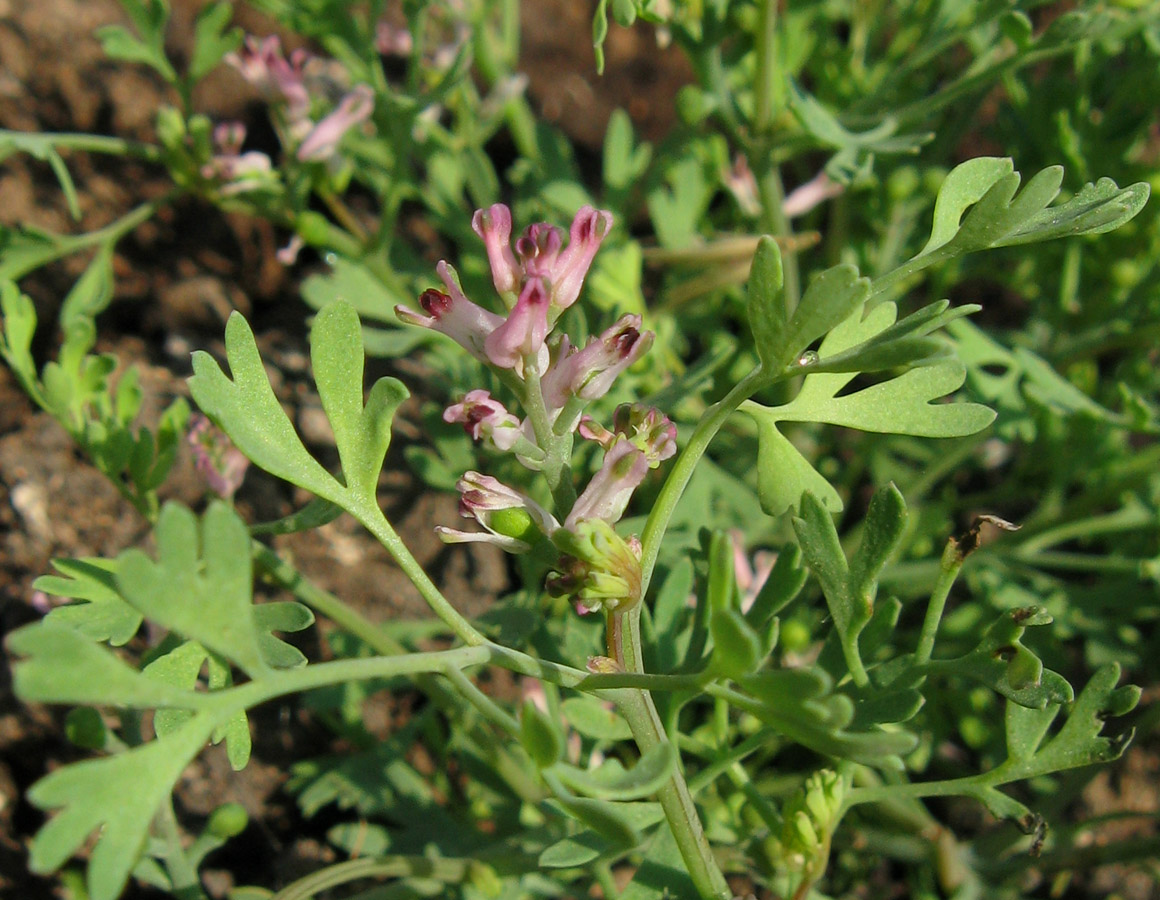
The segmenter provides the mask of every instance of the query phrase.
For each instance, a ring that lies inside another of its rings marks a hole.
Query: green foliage
[[[396,378],[383,377],[374,385],[364,407],[362,396],[362,340],[358,316],[350,305],[339,302],[326,307],[316,318],[311,341],[312,359],[323,406],[333,428],[343,467],[343,483],[335,479],[308,453],[275,396],[261,362],[251,330],[241,315],[234,314],[227,325],[226,346],[233,380],[229,379],[207,354],[200,352],[194,355],[194,376],[190,381],[191,391],[200,408],[227,432],[235,444],[258,466],[339,506],[364,508],[374,502],[374,491],[390,437],[390,420],[408,392]]]

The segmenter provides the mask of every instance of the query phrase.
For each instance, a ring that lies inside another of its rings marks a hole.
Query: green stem
[[[687,486],[699,461],[714,437],[728,418],[766,379],[760,370],[754,370],[740,382],[720,401],[706,411],[666,479],[649,515],[642,533],[641,596],[646,596],[665,531],[683,492]]]
[[[424,878],[451,884],[463,882],[468,878],[472,861],[468,859],[443,859],[418,856],[391,856],[393,857],[355,859],[329,867],[298,880],[273,895],[269,900],[309,900],[321,892],[359,879],[399,877]]]
[[[180,831],[171,798],[161,805],[156,819],[165,847],[165,865],[171,881],[174,897],[178,900],[205,900],[206,896],[202,889],[195,867],[190,863],[182,843]]]
[[[701,897],[713,900],[732,896],[723,875],[713,855],[679,763],[672,775],[659,790],[657,795],[679,850],[691,877]],[[645,690],[616,691],[614,699],[627,722],[642,754],[669,740],[650,693]],[[619,650],[616,655],[630,671],[643,675],[640,629],[641,608],[639,604],[620,617]]]
[[[349,633],[357,637],[378,653],[391,656],[407,653],[407,649],[375,624],[352,609],[337,597],[313,584],[292,566],[263,544],[256,540],[252,542],[252,554],[258,566],[281,587]]]
[[[479,646],[487,643],[487,639],[461,614],[456,610],[430,578],[389,523],[377,505],[368,506],[361,503],[357,508],[353,506],[348,508],[390,553],[399,567],[415,586],[434,613],[468,646]]]
[[[545,454],[541,472],[545,477],[552,492],[559,518],[563,519],[574,505],[576,497],[570,466],[572,445],[572,433],[556,435],[543,396],[539,373],[533,364],[525,364],[524,376],[523,405],[537,442]]]
[[[121,156],[130,156],[149,162],[162,162],[162,149],[155,145],[108,136],[54,132],[50,132],[31,135],[26,133],[0,129],[0,140],[9,135],[15,139],[17,148],[27,147],[34,143],[57,149],[64,149]]]
[[[668,781],[659,789],[657,796],[684,862],[700,896],[706,900],[726,900],[732,895],[719,866],[714,858],[687,784],[678,766]],[[642,753],[668,741],[650,695],[643,691],[627,691],[618,697],[618,707],[625,718]]]
[[[932,591],[923,624],[915,657],[916,664],[923,665],[930,660],[939,626],[950,591],[963,565],[965,558],[960,551],[957,541],[952,537],[947,543],[941,558],[938,578]]]

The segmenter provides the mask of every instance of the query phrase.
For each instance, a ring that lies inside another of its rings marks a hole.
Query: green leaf
[[[45,617],[45,621],[67,625],[93,640],[109,642],[112,646],[120,646],[128,642],[137,632],[142,621],[142,615],[123,599],[116,588],[116,561],[98,558],[84,558],[73,560],[52,560],[52,566],[60,575],[40,576],[32,586],[51,595],[84,601],[52,609]]]
[[[857,550],[851,558],[849,581],[850,591],[854,596],[864,598],[872,604],[877,592],[877,581],[888,560],[897,550],[902,540],[907,520],[907,512],[905,502],[899,490],[892,483],[874,493],[863,523],[863,538]]]
[[[199,643],[235,663],[253,677],[268,670],[252,600],[252,567],[249,536],[244,523],[228,505],[216,501],[209,507],[199,529],[196,517],[186,508],[170,502],[162,510],[155,530],[159,557],[156,563],[139,550],[130,550],[118,557],[116,578],[119,591],[128,602],[150,620]]]
[[[561,764],[556,767],[554,774],[571,789],[596,799],[621,801],[643,799],[656,793],[670,777],[677,763],[677,754],[672,744],[665,742],[655,746],[645,753],[632,768],[627,770],[616,758],[610,759],[594,770],[585,770],[572,766]]]
[[[583,736],[597,740],[608,741],[617,741],[631,739],[631,730],[627,722],[618,714],[595,698],[585,695],[566,699],[561,705],[562,714],[573,729]]]
[[[1017,763],[1013,768],[1019,773],[1013,777],[1021,779],[1082,766],[1108,762],[1119,757],[1133,736],[1133,731],[1129,730],[1113,736],[1102,736],[1102,731],[1108,719],[1125,715],[1137,706],[1141,693],[1140,689],[1132,685],[1116,688],[1120,675],[1120,665],[1112,663],[1102,667],[1093,675],[1076,700],[1059,732],[1030,758]]]
[[[581,866],[597,858],[610,849],[610,844],[596,832],[589,830],[584,830],[573,836],[565,838],[547,847],[538,858],[538,865],[542,868],[571,868]]]
[[[222,59],[225,55],[237,49],[242,44],[243,36],[241,29],[235,28],[225,31],[232,17],[232,8],[230,3],[220,0],[204,7],[199,13],[195,22],[193,51],[188,65],[188,80],[195,84],[208,74]]]
[[[339,301],[323,309],[315,319],[311,333],[311,357],[320,398],[334,432],[346,486],[363,497],[373,501],[378,479],[389,443],[392,418],[398,407],[410,394],[398,379],[386,377],[379,379],[372,388],[365,409],[363,405],[363,370],[364,354],[359,320],[353,306]]]
[[[211,714],[202,713],[175,732],[136,749],[113,756],[69,765],[40,780],[28,791],[28,800],[42,810],[60,809],[37,833],[30,852],[30,868],[36,873],[52,873],[83,846],[91,834],[99,831],[99,837],[89,859],[87,884],[90,900],[114,900],[121,894],[130,873],[144,851],[150,824],[160,805],[166,800],[179,776],[206,741],[214,723]]]
[[[754,419],[758,430],[758,491],[763,510],[776,516],[797,505],[804,492],[816,494],[833,513],[842,510],[841,499],[832,487],[778,430],[777,422],[785,421],[830,423],[863,430],[931,437],[952,437],[974,433],[994,420],[994,412],[980,405],[968,403],[932,404],[933,400],[962,386],[966,369],[956,361],[950,360],[908,371],[853,393],[837,396],[854,377],[853,372],[807,374],[798,395],[787,404],[769,408],[748,400],[740,408]],[[819,365],[887,331],[895,323],[896,309],[893,303],[883,301],[867,312],[864,318],[857,310],[829,332],[819,348]],[[920,331],[946,313],[935,305],[907,325],[907,333]]]
[[[760,239],[751,266],[747,290],[747,314],[757,353],[763,367],[770,371],[776,371],[792,354],[788,349],[788,320],[782,288],[783,284],[783,273],[780,249],[773,239],[767,236]]]
[[[1101,179],[1096,185],[1086,184],[1075,197],[1054,207],[1049,206],[1058,194],[1063,178],[1062,167],[1050,167],[1039,172],[1017,193],[1021,179],[1010,159],[980,158],[960,164],[947,177],[936,200],[931,238],[918,257],[940,250],[944,256],[953,256],[994,247],[1012,246],[1084,234],[1099,234],[1118,228],[1136,215],[1147,201],[1150,189],[1146,183],[1140,183],[1121,189],[1110,179]]]
[[[785,352],[778,361],[783,366],[789,363],[817,339],[822,337],[853,316],[858,315],[869,293],[870,287],[869,279],[860,277],[856,266],[842,264],[823,271],[812,280],[789,322]]]
[[[79,221],[81,217],[78,194],[73,180],[64,161],[55,145],[58,135],[46,134],[32,134],[0,130],[0,163],[14,152],[23,152],[47,163],[52,170],[65,197],[69,212],[74,221]]]
[[[17,279],[34,270],[73,251],[75,243],[71,238],[26,225],[15,228],[0,226],[0,279]]]
[[[541,867],[566,868],[586,862],[606,853],[623,853],[623,845],[613,845],[597,831],[586,829],[556,843],[542,853],[539,860]],[[636,802],[617,805],[616,811],[633,829],[638,831],[649,827],[663,820],[664,815],[660,804],[655,802]],[[559,801],[553,800],[548,805],[558,805]]]
[[[668,822],[663,822],[656,831],[650,846],[627,888],[620,895],[620,900],[671,900],[698,897],[698,890],[689,874]]]
[[[573,817],[605,839],[619,852],[630,850],[640,843],[640,835],[623,805],[606,801],[560,795],[552,801],[553,805],[557,805]]]
[[[101,246],[84,272],[66,296],[60,312],[61,329],[67,331],[69,327],[77,318],[92,319],[107,307],[113,295],[113,243],[106,243]]]
[[[60,703],[151,708],[159,707],[198,708],[201,698],[194,694],[156,682],[121,661],[115,654],[66,625],[43,620],[18,630],[8,636],[6,646],[10,653],[27,658],[13,666],[14,693],[26,702]]]
[[[529,699],[523,704],[520,717],[520,743],[539,769],[546,769],[555,765],[562,758],[564,747],[564,738],[559,727]]]
[[[373,319],[390,326],[404,334],[411,335],[417,333],[422,340],[416,340],[415,346],[427,339],[428,332],[421,329],[400,327],[394,311],[395,306],[407,302],[408,298],[392,292],[364,266],[355,261],[340,257],[332,263],[329,273],[312,275],[305,280],[302,287],[302,298],[313,308],[321,310],[337,302],[344,302],[353,306],[360,317]]]
[[[177,80],[176,73],[166,57],[163,48],[156,44],[147,43],[135,36],[126,28],[116,25],[108,25],[97,29],[96,36],[101,43],[104,53],[111,58],[127,62],[141,63],[154,69],[171,83]]]
[[[874,726],[860,730],[851,727],[856,721],[856,707],[848,696],[830,693],[833,680],[823,671],[816,668],[766,671],[738,679],[739,684],[752,696],[730,695],[729,701],[795,742],[825,755],[878,767],[890,765],[893,758],[911,752],[918,744],[917,735],[901,730],[886,731]]]
[[[192,395],[200,408],[225,431],[237,447],[255,464],[274,475],[332,501],[339,503],[340,485],[306,450],[274,394],[262,364],[252,332],[242,316],[236,312],[231,315],[226,328],[225,342],[233,380],[227,378],[212,358],[202,350],[193,354],[194,375],[189,382]]]
[[[273,635],[273,631],[294,632],[303,630],[314,623],[314,614],[309,608],[295,601],[278,601],[258,604],[253,607],[254,626],[258,629],[259,648],[263,658],[268,666],[279,669],[300,667],[307,664],[307,660],[300,650]]]
[[[956,659],[931,661],[926,667],[934,673],[956,675],[979,681],[1016,703],[1035,709],[1070,702],[1073,696],[1072,688],[1061,675],[1045,668],[1035,654],[1019,641],[1027,627],[1049,624],[1053,620],[1042,607],[1026,607],[1005,612],[985,633],[979,645],[970,653]]]
[[[631,187],[644,172],[651,157],[651,146],[646,143],[634,147],[634,136],[630,116],[622,109],[616,108],[610,116],[603,147],[603,181],[607,188],[621,190]]]
[[[946,244],[953,239],[959,229],[962,216],[967,209],[979,201],[994,184],[1014,171],[1013,161],[1008,158],[981,157],[969,160],[955,167],[945,178],[936,198],[931,236],[918,256],[923,256]]]
[[[754,415],[759,441],[757,464],[758,498],[764,511],[771,516],[777,516],[790,509],[797,507],[802,496],[808,493],[821,499],[827,509],[837,512],[843,508],[841,497],[825,478],[818,473],[776,426],[776,420],[770,417]],[[749,405],[745,404],[741,408],[752,415]]]
[[[763,657],[764,642],[755,630],[750,626],[742,613],[735,609],[728,608],[713,610],[710,615],[709,628],[714,644],[712,658],[713,669],[728,678],[735,679],[751,672],[757,668]]]

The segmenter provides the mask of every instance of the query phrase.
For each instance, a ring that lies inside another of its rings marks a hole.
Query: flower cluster
[[[374,94],[370,86],[363,84],[357,85],[344,94],[332,111],[319,119],[313,117],[314,98],[307,82],[306,69],[312,58],[305,50],[295,50],[286,58],[278,37],[273,35],[260,39],[248,35],[240,52],[228,54],[227,59],[249,83],[255,86],[272,105],[281,138],[301,162],[330,162],[336,158],[339,142],[350,129],[368,119],[374,109]]]
[[[676,452],[676,427],[658,411],[639,404],[621,405],[609,430],[583,413],[588,404],[608,393],[617,377],[649,351],[655,335],[643,329],[640,315],[627,315],[580,346],[555,330],[562,314],[575,303],[597,251],[612,225],[612,214],[585,206],[575,216],[566,245],[563,230],[546,223],[533,224],[513,242],[511,213],[505,205],[497,204],[475,213],[472,224],[487,250],[492,279],[505,313],[496,313],[468,299],[453,268],[444,260],[436,268],[444,289],[427,289],[418,300],[422,312],[400,306],[395,309],[401,320],[437,331],[453,339],[471,355],[496,370],[512,388],[527,415],[522,419],[484,389],[473,390],[444,411],[444,421],[461,424],[470,436],[495,451],[512,453],[528,468],[547,472],[553,461],[569,455],[574,432],[599,444],[604,451],[603,464],[569,508],[552,513],[524,494],[487,475],[469,471],[458,482],[461,516],[474,520],[484,530],[467,532],[441,527],[438,534],[447,542],[483,541],[519,554],[546,547],[553,555],[554,567],[547,581],[550,593],[572,597],[582,611],[625,609],[640,599],[640,543],[623,539],[612,529],[648,472]]]

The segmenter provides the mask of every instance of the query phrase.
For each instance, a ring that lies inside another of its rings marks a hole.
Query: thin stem
[[[642,568],[641,596],[645,597],[655,566],[663,537],[676,506],[689,482],[697,465],[713,438],[727,419],[743,401],[749,397],[766,378],[759,370],[754,370],[740,382],[720,401],[706,411],[686,446],[679,456],[659,493],[642,532]]]
[[[541,470],[552,492],[558,514],[561,519],[571,510],[576,498],[570,467],[572,434],[557,435],[553,429],[552,422],[543,397],[539,373],[534,364],[525,364],[524,376],[523,405],[537,442],[545,454],[545,459]]]
[[[712,852],[683,774],[678,767],[670,778],[658,791],[657,796],[684,862],[700,896],[709,900],[726,900],[732,895]],[[641,753],[668,741],[650,695],[643,691],[627,691],[618,697],[618,706],[629,725]]]
[[[173,896],[181,900],[205,900],[206,896],[202,889],[195,867],[190,862],[182,843],[180,830],[171,798],[161,805],[156,821],[162,833],[162,839],[165,845],[165,865],[172,884]]]
[[[682,771],[678,764],[669,780],[659,789],[657,795],[677,845],[691,877],[701,896],[713,900],[730,897],[731,893],[711,850]],[[625,719],[642,754],[653,748],[669,741],[650,693],[644,690],[617,691],[614,698]],[[626,667],[639,674],[644,673],[640,637],[640,605],[620,617],[618,660],[623,660]]]
[[[930,660],[939,626],[950,591],[965,560],[955,539],[951,538],[947,543],[941,558],[938,578],[932,592],[925,616],[915,657],[916,664],[923,665]]]
[[[162,158],[162,149],[155,145],[108,136],[54,132],[50,132],[31,135],[26,133],[6,130],[0,130],[0,137],[13,136],[18,148],[28,147],[35,143],[59,149],[64,149],[121,156],[130,156],[150,162],[160,162]]]
[[[479,646],[487,643],[487,639],[461,614],[456,610],[430,578],[386,519],[376,503],[371,506],[362,505],[349,509],[391,554],[395,561],[415,586],[434,613],[448,625],[460,639],[470,646]]]
[[[252,554],[258,566],[281,587],[349,633],[357,637],[378,653],[392,656],[408,652],[406,648],[376,625],[351,608],[334,595],[314,585],[292,566],[263,544],[256,540],[252,542]]]

